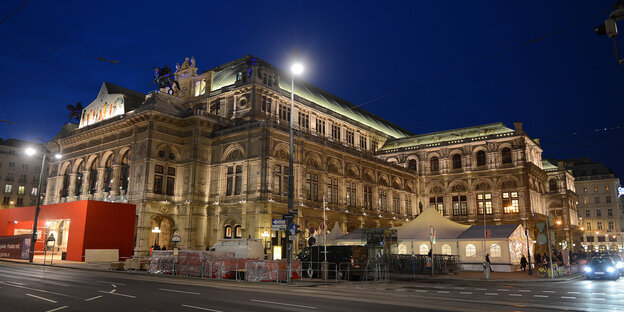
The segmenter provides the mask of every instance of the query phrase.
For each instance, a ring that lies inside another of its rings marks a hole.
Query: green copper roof
[[[408,131],[395,126],[372,114],[364,110],[358,108],[354,108],[352,104],[306,83],[298,83],[295,79],[295,94],[300,97],[361,123],[395,138],[402,138],[411,134]],[[279,84],[280,88],[290,93],[291,91],[291,83],[286,79],[281,79]]]
[[[542,160],[542,169],[546,171],[552,170],[556,170],[559,168],[550,162],[551,161],[546,160]]]
[[[422,145],[437,143],[458,141],[458,143],[466,139],[472,139],[499,134],[514,133],[514,130],[507,127],[501,122],[463,128],[436,132],[411,136],[393,140],[388,140],[380,150],[380,151],[403,148]]]
[[[302,81],[299,82],[295,81],[295,94],[298,96],[332,111],[361,123],[394,138],[401,138],[412,134],[412,133],[360,108],[354,108],[354,105],[338,97]],[[277,68],[266,62],[252,56],[247,56],[242,58],[220,66],[214,69],[214,74],[211,92],[236,83],[236,75],[240,72],[246,73],[246,69],[245,65],[251,60],[264,63],[272,67],[282,75],[279,84],[281,89],[289,93],[291,92],[291,83],[288,75],[286,75]]]

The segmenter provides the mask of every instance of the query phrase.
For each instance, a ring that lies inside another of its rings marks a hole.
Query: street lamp
[[[33,225],[33,229],[29,254],[29,262],[33,263],[34,255],[34,251],[37,238],[37,224],[40,211],[41,191],[43,178],[43,174],[45,167],[46,155],[48,152],[45,146],[46,142],[40,138],[35,139],[42,142],[43,151],[42,156],[42,162],[41,164],[39,181],[36,196],[36,203],[34,220]],[[38,152],[32,147],[28,147],[25,152],[29,156],[33,156]],[[57,153],[53,156],[59,161],[63,156],[59,153]],[[59,148],[59,152],[61,148],[59,144],[55,142]]]
[[[295,75],[300,75],[304,69],[303,65],[296,60],[297,56],[297,51],[295,48],[294,55],[294,62],[291,66],[291,95],[290,120],[289,143],[289,168],[288,191],[288,215],[293,211],[294,197],[293,157],[294,151],[294,135],[293,131],[294,115],[294,85]],[[290,240],[290,226],[292,222],[292,218],[288,218],[287,221],[286,240],[287,256],[287,284],[291,284],[292,274],[292,244]]]

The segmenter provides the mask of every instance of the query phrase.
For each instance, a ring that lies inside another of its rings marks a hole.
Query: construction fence
[[[153,251],[149,265],[149,274],[161,274],[198,277],[209,279],[226,279],[241,280],[255,282],[283,282],[287,280],[288,273],[286,260],[268,260],[242,259],[234,258],[234,253],[227,252],[207,251]],[[293,260],[292,277],[293,281],[301,278],[301,260]]]
[[[431,274],[432,266],[432,258],[426,255],[400,255],[396,254],[390,256],[389,262],[390,272],[394,273],[413,274]],[[457,274],[460,269],[460,262],[458,256],[448,255],[434,255],[433,260],[434,274]]]

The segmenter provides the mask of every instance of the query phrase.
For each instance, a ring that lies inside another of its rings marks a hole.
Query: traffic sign
[[[272,222],[272,231],[277,231],[286,230],[286,220],[284,219],[273,219]]]
[[[289,214],[293,214],[294,215],[298,214],[298,209],[289,209]]]
[[[297,233],[297,224],[295,223],[291,223],[288,227],[289,235],[292,236],[296,235]]]
[[[281,216],[284,218],[282,219],[293,219],[293,215],[289,214],[285,214]]]

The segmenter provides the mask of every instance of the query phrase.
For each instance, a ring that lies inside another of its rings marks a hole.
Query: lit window
[[[439,196],[441,197],[430,197],[430,207],[431,207],[437,210],[441,215],[445,215],[444,210],[443,201],[443,197]]]
[[[201,81],[196,81],[195,86],[195,94],[193,95],[197,96],[205,94],[206,88],[206,80],[202,79]]]
[[[226,225],[224,229],[224,238],[232,238],[232,229],[230,225]]]
[[[12,185],[10,184],[6,184],[5,187],[4,193],[8,194],[12,193]]]
[[[419,248],[419,254],[423,255],[427,255],[429,252],[429,246],[426,244],[421,244]]]
[[[479,215],[483,215],[484,213],[484,209],[487,215],[489,215],[493,214],[492,206],[491,193],[487,193],[483,194],[477,194],[477,214]]]
[[[443,255],[451,255],[452,249],[451,251],[451,246],[447,244],[444,244],[441,249]]]
[[[467,244],[465,249],[466,257],[472,257],[476,256],[476,249],[475,245],[471,244]]]
[[[467,199],[466,195],[462,195],[460,196],[454,196],[452,197],[453,205],[453,215],[456,216],[467,216]]]
[[[508,214],[511,213],[517,213],[519,212],[519,208],[518,193],[516,192],[506,192],[502,193],[502,201],[504,209],[504,213]]]
[[[25,186],[18,186],[18,195],[23,195],[25,192]]]
[[[501,257],[501,248],[500,246],[496,244],[492,244],[490,247],[490,256],[493,257]]]

